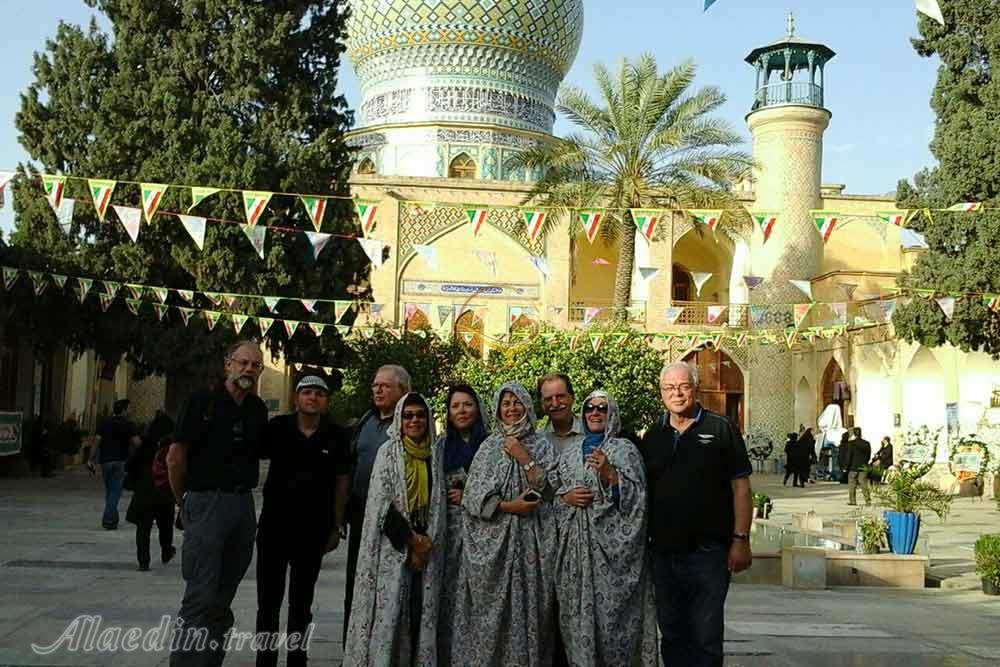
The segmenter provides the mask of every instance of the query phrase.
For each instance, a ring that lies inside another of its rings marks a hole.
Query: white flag
[[[915,0],[915,7],[917,11],[926,15],[944,26],[945,22],[939,5],[938,0]]]
[[[267,227],[263,225],[241,225],[241,227],[257,253],[261,259],[264,259],[264,255]]]
[[[659,272],[659,268],[655,267],[645,267],[641,266],[637,268],[643,282],[649,281],[651,279]]]
[[[129,235],[133,242],[136,242],[139,234],[140,227],[142,216],[142,210],[138,208],[112,205],[121,223]]]
[[[64,197],[56,214],[60,226],[68,229],[72,225],[73,215],[75,207],[75,199]]]
[[[689,272],[695,285],[697,296],[700,296],[703,287],[713,275],[713,273],[701,272]]]
[[[954,297],[943,297],[941,298],[937,298],[936,301],[948,320],[952,320],[956,301]]]
[[[312,247],[314,259],[316,261],[331,238],[330,234],[306,231],[305,233]]]
[[[788,280],[791,284],[801,291],[812,301],[814,301],[811,286],[811,281],[807,280]]]
[[[531,260],[535,267],[547,278],[549,278],[551,274],[549,267],[544,257],[538,256],[533,256]]]
[[[206,219],[207,218],[187,215],[179,215],[180,220],[187,231],[200,250],[203,250],[207,222]]]
[[[359,237],[357,240],[372,263],[376,268],[380,268],[383,264],[383,259],[384,245],[380,240]]]
[[[438,256],[437,249],[429,245],[414,244],[413,248],[417,254],[421,256],[427,264],[432,270],[437,270],[438,266]]]

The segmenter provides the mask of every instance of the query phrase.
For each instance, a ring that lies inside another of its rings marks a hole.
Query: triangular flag
[[[579,214],[580,220],[588,240],[592,244],[598,233],[604,215],[598,211],[581,211]]]
[[[893,210],[891,211],[880,211],[876,213],[877,217],[884,222],[897,226],[903,227],[909,218],[909,210]]]
[[[205,199],[221,190],[217,188],[203,187],[191,187],[192,204],[188,207],[188,213]]]
[[[786,345],[789,349],[793,347],[796,341],[797,337],[797,331],[793,329],[791,330],[786,330],[784,333],[784,337]]]
[[[158,320],[162,321],[164,316],[170,307],[163,304],[158,303],[154,303],[153,306]]]
[[[273,324],[274,320],[273,318],[258,316],[257,319],[259,329],[262,336],[267,334]]]
[[[727,306],[723,305],[712,305],[707,308],[707,320],[709,324],[713,324],[721,317],[722,313],[726,310]]]
[[[890,322],[892,318],[897,305],[897,299],[890,299],[888,300],[883,300],[879,302],[883,317],[883,321]]]
[[[252,227],[256,225],[260,219],[273,193],[264,191],[243,191],[242,193],[245,213],[248,226]]]
[[[309,322],[308,325],[315,335],[317,337],[322,337],[323,332],[327,325],[323,323]]]
[[[764,277],[748,275],[750,276],[743,276],[744,283],[748,289],[748,290],[752,291],[760,287],[765,281]]]
[[[358,238],[357,240],[372,263],[375,268],[379,268],[383,265],[384,245],[381,241],[374,239]]]
[[[436,271],[438,267],[438,254],[437,249],[430,245],[418,244],[414,244],[413,248],[416,253],[422,257],[430,269]]]
[[[122,225],[133,242],[137,242],[142,218],[142,209],[115,205],[113,207]]]
[[[544,224],[547,215],[544,211],[526,210],[522,212],[529,238],[533,243],[538,236]]]
[[[847,303],[830,303],[828,306],[834,314],[834,324],[846,324],[847,320]]]
[[[547,279],[551,276],[549,266],[546,261],[544,257],[538,256],[533,256],[531,260],[533,264],[539,272],[543,274]]]
[[[165,303],[169,294],[169,289],[162,287],[151,287],[150,289],[161,303]]]
[[[945,25],[944,19],[939,5],[938,0],[915,0],[915,7],[917,11],[926,15],[936,21],[943,26]]]
[[[982,203],[978,202],[963,202],[948,207],[947,211],[970,212],[976,212],[982,210]]]
[[[3,274],[4,286],[6,290],[10,289],[16,281],[19,275],[18,269],[10,267],[3,267],[2,272]]]
[[[190,319],[192,314],[196,312],[194,309],[185,307],[178,307],[178,310],[181,316],[182,320],[185,325],[188,325]]]
[[[191,290],[186,290],[176,289],[175,291],[181,299],[188,303],[192,303],[194,298],[194,292]]]
[[[337,301],[333,301],[334,315],[334,322],[340,322],[352,306],[352,302],[348,301]]]
[[[684,307],[672,306],[665,309],[665,317],[669,324],[674,325],[680,317],[683,312]]]
[[[643,282],[647,282],[655,276],[659,271],[658,267],[645,267],[641,266],[637,268]]]
[[[376,218],[378,207],[377,205],[369,202],[358,201],[356,204],[356,209],[361,225],[364,236],[367,236],[373,232],[376,226]],[[381,261],[377,262],[373,258],[372,262],[377,264],[377,266],[381,266]]]
[[[748,332],[742,331],[737,335],[735,339],[735,343],[737,347],[746,347],[748,340]]]
[[[142,302],[136,299],[126,299],[126,303],[129,309],[133,315],[138,315],[140,306],[141,306]]]
[[[789,284],[790,283],[802,292],[812,301],[814,300],[811,287],[811,281],[807,280],[789,280]]]
[[[167,190],[168,186],[163,184],[149,183],[141,183],[140,185],[142,204],[142,208],[147,224],[151,224],[154,216],[161,203],[163,194]]]
[[[203,296],[210,301],[213,305],[217,307],[221,302],[221,295],[216,292],[202,292]]]
[[[269,312],[274,313],[277,305],[281,298],[282,297],[268,296],[263,296],[261,297],[269,311]]]
[[[59,225],[64,228],[69,228],[72,224],[75,207],[75,199],[66,197],[64,197],[58,210],[55,212]]]
[[[449,321],[454,311],[454,306],[442,306],[438,305],[436,310],[438,323],[437,329],[443,329]]]
[[[65,284],[67,280],[67,276],[60,274],[56,274],[52,273],[51,276],[53,280],[58,286],[60,289],[64,288]]]
[[[589,307],[585,309],[583,323],[585,326],[590,324],[597,316],[603,309],[599,307]]]
[[[113,281],[109,281],[105,280],[103,283],[105,290],[106,294],[112,298],[116,296],[121,286],[121,283]]]
[[[467,345],[471,344],[474,338],[474,333],[470,332],[463,332],[462,337],[464,341]],[[389,332],[392,332],[391,328]]]
[[[299,299],[304,308],[309,312],[314,313],[316,312],[317,299]]]
[[[234,328],[236,334],[239,335],[243,329],[244,326],[249,318],[247,315],[237,313],[233,313],[229,316],[231,316]]]
[[[102,293],[99,293],[98,296],[101,304],[102,310],[106,312],[108,308],[114,299],[114,296]]]
[[[953,316],[956,301],[954,297],[947,297],[935,298],[936,301],[948,320],[951,320]]]
[[[281,320],[283,324],[288,338],[291,339],[294,335],[299,326],[300,322],[298,321],[285,320]]]
[[[596,266],[607,266],[611,264],[608,260],[600,257],[594,259],[591,263]]]
[[[984,305],[990,310],[996,312],[1000,312],[1000,295],[984,295],[983,300]]]
[[[42,174],[41,176],[44,191],[51,207],[54,211],[58,212],[62,203],[63,196],[66,178],[65,176]]]
[[[42,272],[34,271],[28,271],[29,275],[32,281],[35,295],[40,295],[44,292],[48,285],[48,281]]]
[[[135,300],[141,299],[144,292],[144,286],[137,284],[126,284],[126,286],[132,295]]]
[[[262,260],[264,257],[264,252],[267,230],[266,226],[259,226],[242,225],[241,228],[251,243],[253,247]]]
[[[575,351],[578,345],[580,337],[580,334],[577,334],[570,337],[569,342],[569,347],[571,351]]]
[[[85,301],[87,295],[87,291],[81,286],[79,284],[76,288],[76,293],[81,304]]]
[[[722,210],[689,210],[688,213],[693,216],[696,222],[707,226],[710,230],[714,230],[719,223],[723,212]]]
[[[191,237],[197,246],[199,250],[203,250],[206,231],[207,218],[180,214],[178,216],[184,227]]]
[[[318,233],[321,229],[327,201],[325,198],[313,196],[300,196],[300,199],[303,204],[310,219],[316,231]]]
[[[857,284],[845,283],[838,283],[839,288],[843,291],[845,295],[848,300],[853,300],[853,295],[858,286]]]
[[[209,311],[205,310],[203,314],[206,320],[207,326],[209,331],[214,329],[222,314],[222,313],[215,311]]]
[[[482,208],[466,208],[466,214],[473,229],[473,234],[478,236],[484,223],[485,223],[488,213],[488,209]]]
[[[602,334],[593,334],[589,336],[592,346],[592,348],[595,353],[598,352],[603,343],[604,337]]]
[[[497,262],[495,253],[491,251],[480,249],[474,249],[473,252],[476,257],[491,271],[492,275],[497,276]]]
[[[87,278],[77,278],[78,283],[83,290],[84,294],[89,293],[92,287],[93,283],[93,279]]]
[[[713,275],[713,273],[707,272],[692,272],[690,274],[695,285],[696,289],[696,295],[700,296],[703,287]]]
[[[92,197],[95,209],[101,222],[104,222],[105,214],[110,203],[111,197],[116,185],[116,181],[110,180],[88,179],[89,190]]]
[[[656,228],[660,220],[659,211],[646,209],[631,209],[631,214],[638,231],[647,241],[651,241]]]
[[[222,298],[225,303],[229,309],[233,308],[239,295],[231,294],[222,294]]]
[[[304,232],[312,247],[314,260],[318,260],[319,256],[331,238],[330,234],[315,232],[310,232]]]
[[[813,304],[811,303],[800,303],[793,305],[793,313],[796,328],[799,328],[811,309]]]
[[[817,210],[812,210],[809,214],[813,217],[814,223],[822,238],[824,243],[828,241],[839,221],[840,214],[836,212]]]
[[[753,212],[752,215],[763,235],[764,239],[764,243],[766,243],[770,236],[777,221],[778,217],[777,213],[771,212],[762,212]]]

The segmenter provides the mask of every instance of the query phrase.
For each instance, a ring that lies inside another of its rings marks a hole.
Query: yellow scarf
[[[424,463],[431,457],[431,442],[429,436],[425,436],[421,442],[416,442],[404,434],[402,441],[404,452],[404,471],[407,494],[407,501],[411,517],[421,523],[427,524],[430,493],[430,483],[428,466]]]

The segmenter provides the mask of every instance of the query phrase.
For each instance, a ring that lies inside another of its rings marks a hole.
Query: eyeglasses
[[[609,406],[606,404],[600,405],[588,404],[584,406],[584,413],[590,413],[595,412],[605,414],[607,414],[609,410]]]
[[[677,385],[661,385],[660,387],[661,391],[667,394],[671,394],[675,393],[686,394],[690,393],[693,389],[694,385],[690,383],[684,383]]]
[[[402,412],[401,417],[403,421],[426,420],[427,418],[427,413],[422,411],[418,412]]]
[[[243,368],[249,368],[253,370],[261,370],[263,366],[262,362],[250,359],[242,358],[230,357],[229,361],[238,367]]]

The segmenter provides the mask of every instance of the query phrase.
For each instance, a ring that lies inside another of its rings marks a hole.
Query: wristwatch
[[[740,541],[749,542],[749,535],[745,533],[734,533],[731,538],[736,541]]]
[[[522,468],[525,473],[530,472],[532,469],[536,464],[534,460],[532,460],[522,466]]]

